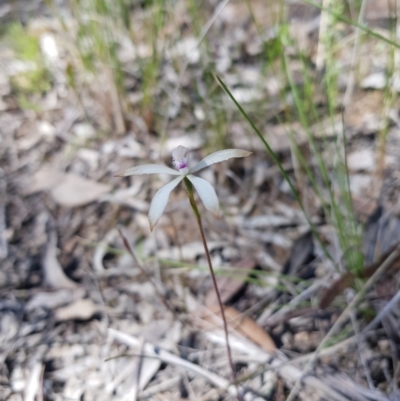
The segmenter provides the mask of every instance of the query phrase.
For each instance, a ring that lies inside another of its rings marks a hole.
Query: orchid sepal
[[[141,165],[129,168],[121,175],[124,176],[138,175],[149,174],[164,174],[177,175],[181,175],[180,172],[173,169],[169,167],[163,165],[153,164],[144,164],[146,165]]]
[[[233,158],[245,157],[250,156],[251,152],[239,149],[227,149],[225,150],[218,151],[209,155],[204,158],[192,168],[189,170],[189,174],[191,174],[201,170],[202,169],[211,165],[217,163],[228,160],[228,159]]]
[[[211,212],[216,216],[219,217],[219,202],[215,190],[211,184],[207,181],[203,179],[190,174],[187,177],[194,187],[199,195],[200,198],[206,209]]]
[[[171,191],[183,180],[184,176],[180,176],[170,182],[159,189],[154,196],[151,203],[148,216],[150,225],[150,230],[152,231],[164,212],[165,209],[168,202]]]

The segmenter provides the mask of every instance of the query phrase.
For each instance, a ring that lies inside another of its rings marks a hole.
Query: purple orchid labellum
[[[180,172],[186,175],[189,171],[188,166],[188,156],[189,150],[183,146],[179,146],[172,151],[173,164],[176,169]]]
[[[173,164],[176,170],[163,165],[149,164],[133,167],[126,170],[121,176],[126,176],[148,174],[167,174],[179,176],[158,190],[152,200],[149,211],[149,215],[150,229],[152,230],[159,220],[165,210],[171,191],[186,177],[192,183],[204,205],[206,209],[217,215],[219,214],[219,202],[215,190],[207,181],[191,174],[199,171],[208,166],[233,158],[245,157],[251,154],[251,152],[238,149],[228,149],[215,152],[207,156],[198,163],[192,168],[188,168],[188,159],[189,149],[179,146],[172,151]]]

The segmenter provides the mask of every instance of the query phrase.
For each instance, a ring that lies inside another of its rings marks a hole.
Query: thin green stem
[[[214,288],[216,293],[224,328],[225,337],[228,359],[231,371],[231,379],[233,383],[237,389],[237,397],[239,401],[242,401],[238,386],[236,382],[236,375],[233,363],[230,345],[229,342],[229,337],[228,326],[223,305],[217,283],[216,278],[212,264],[210,254],[205,236],[200,213],[197,206],[196,202],[194,198],[193,187],[190,181],[186,177],[183,179],[190,204],[197,221],[201,236],[202,241],[206,256]]]

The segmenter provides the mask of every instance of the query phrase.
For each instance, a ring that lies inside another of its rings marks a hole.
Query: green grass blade
[[[314,236],[317,240],[323,251],[326,257],[334,264],[333,258],[327,250],[320,237],[314,225],[307,214],[303,204],[296,189],[295,188],[292,183],[289,176],[283,168],[276,154],[270,146],[256,126],[254,124],[248,115],[242,107],[237,101],[228,88],[219,76],[215,74],[215,78],[221,86],[225,92],[230,98],[238,109],[242,115],[260,139],[264,145],[268,152],[270,156],[278,167],[281,173],[285,180],[288,184],[293,195],[295,199],[298,203],[305,217]]]
[[[339,20],[353,26],[374,37],[387,43],[388,44],[400,49],[400,44],[390,39],[389,39],[369,28],[364,24],[360,24],[346,17],[342,14],[334,12],[329,8],[325,7],[322,5],[314,2],[310,0],[301,0],[305,3],[308,4],[328,13]]]

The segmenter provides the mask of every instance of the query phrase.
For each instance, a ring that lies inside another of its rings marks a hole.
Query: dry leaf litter
[[[9,43],[1,43],[0,62],[0,260],[0,400],[218,400],[234,400],[235,387],[230,386],[221,322],[206,267],[204,252],[183,189],[171,194],[171,201],[154,234],[150,235],[147,213],[153,193],[164,184],[164,177],[123,179],[114,176],[134,163],[163,162],[170,166],[170,151],[179,144],[191,149],[197,161],[213,143],[213,132],[207,132],[207,98],[191,98],[193,92],[205,94],[199,77],[205,64],[194,36],[181,37],[169,44],[161,70],[163,85],[152,90],[161,110],[168,110],[168,130],[165,143],[156,138],[162,129],[155,111],[141,113],[139,104],[142,96],[136,60],[152,53],[145,45],[132,49],[121,30],[118,53],[126,75],[126,97],[130,105],[124,118],[107,70],[96,76],[79,69],[75,71],[79,92],[67,85],[69,67],[79,65],[76,52],[71,51],[77,27],[67,7],[62,5],[66,27],[40,1],[0,3],[0,19],[5,23],[18,16],[31,34],[39,39],[41,55],[51,79],[49,87],[29,100],[36,107],[20,108],[13,87],[36,65],[20,59]],[[373,285],[331,346],[321,351],[319,361],[303,378],[304,365],[355,294],[349,288],[325,310],[317,307],[322,294],[339,275],[311,234],[307,222],[279,172],[245,122],[237,118],[226,126],[231,145],[255,152],[250,159],[233,161],[201,173],[215,186],[224,212],[221,221],[205,215],[205,227],[229,323],[234,361],[245,400],[283,400],[297,380],[302,382],[297,398],[308,400],[399,400],[399,308],[393,300],[400,287],[396,264]],[[348,141],[348,164],[357,217],[365,224],[364,250],[367,266],[400,241],[399,174],[399,102],[384,112],[385,54],[379,41],[372,38],[360,44],[361,78],[348,108],[344,126],[339,112],[333,129],[330,119],[309,129],[317,141],[327,138],[333,149],[337,133],[345,130]],[[278,153],[288,174],[294,179],[296,167],[291,156],[290,132],[304,149],[311,167],[317,164],[307,151],[307,134],[297,122],[278,124],[275,118],[287,106],[279,99],[285,81],[278,68],[262,75],[260,56],[264,47],[244,2],[231,1],[225,6],[208,34],[217,73],[221,74],[237,100],[255,112],[255,119],[272,148]],[[290,34],[299,40],[300,48],[287,48],[295,83],[302,84],[302,73],[295,57],[300,50],[316,62],[320,10],[294,0],[285,5],[285,17],[290,23]],[[301,193],[311,218],[336,262],[342,259],[335,232],[321,216],[321,207],[309,185]],[[262,40],[274,41],[277,9],[262,1],[253,1],[253,12],[262,23]],[[388,1],[368,2],[365,21],[388,36]],[[390,121],[382,170],[378,168],[376,135],[382,127],[382,113],[387,111]],[[137,261],[125,250],[118,228],[122,230],[137,255]],[[343,46],[338,61],[350,66],[351,47]],[[176,92],[179,78],[175,63],[187,63],[188,68]],[[137,6],[131,18],[141,27],[144,11]],[[366,331],[371,310],[380,320],[371,330]],[[177,20],[184,26],[187,18],[179,1]],[[224,108],[234,110],[227,97],[220,97]],[[205,7],[210,17],[217,6],[211,2]],[[398,91],[398,80],[394,79],[392,91]],[[143,271],[155,279],[151,284]]]

